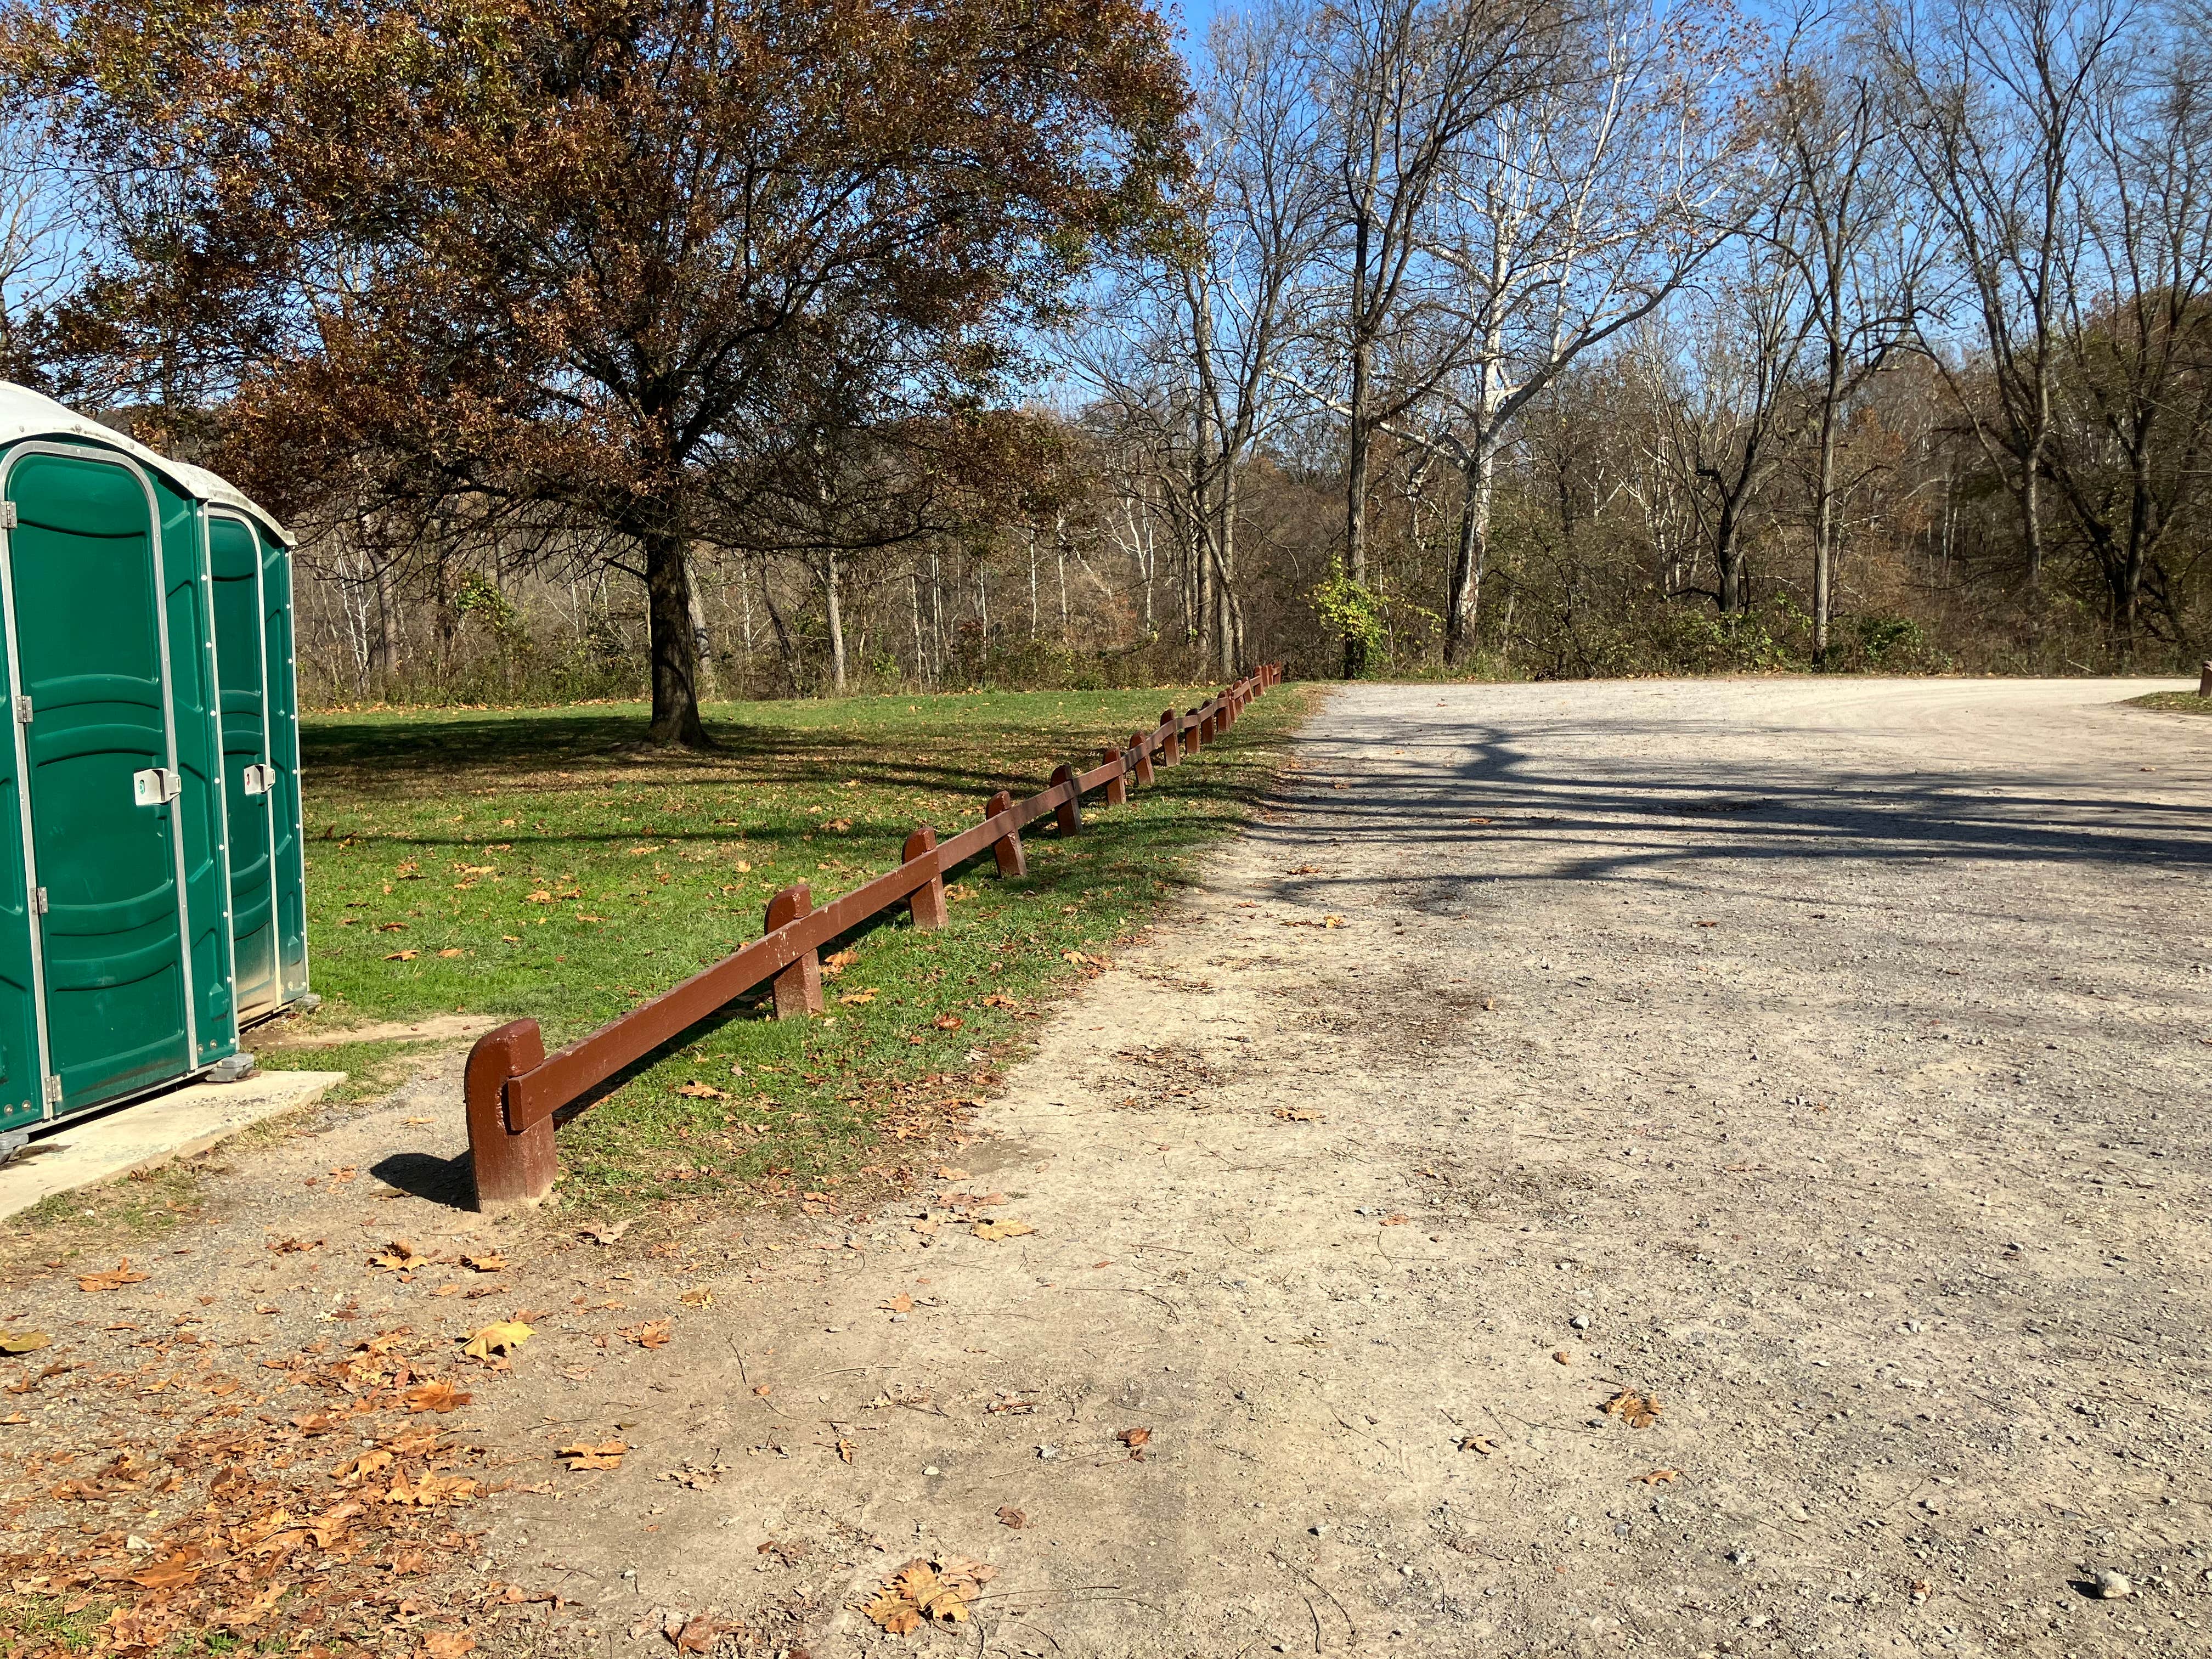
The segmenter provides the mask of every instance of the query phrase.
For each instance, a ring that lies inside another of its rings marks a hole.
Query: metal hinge
[[[43,915],[49,914],[50,905],[47,888],[40,885],[33,890],[32,908],[34,915]]]
[[[57,1076],[49,1076],[44,1082],[44,1099],[46,1104],[58,1106],[64,1102],[63,1081]]]
[[[16,504],[11,501],[0,501],[0,529],[14,529],[19,526],[19,517]]]
[[[13,700],[14,713],[17,724],[27,726],[33,723],[33,711],[32,698],[27,695],[16,695]]]

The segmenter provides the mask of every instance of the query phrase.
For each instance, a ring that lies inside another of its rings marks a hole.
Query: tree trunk
[[[1494,453],[1488,443],[1478,438],[1467,453],[1463,472],[1465,481],[1459,541],[1451,574],[1447,610],[1444,653],[1447,665],[1458,666],[1475,642],[1479,620],[1480,588],[1486,568],[1488,522],[1494,493]]]
[[[1237,672],[1244,662],[1244,618],[1241,599],[1237,592],[1235,529],[1237,507],[1236,480],[1232,458],[1224,454],[1223,482],[1215,540],[1218,551],[1220,600],[1218,618],[1218,635],[1221,663],[1225,674]]]
[[[1346,574],[1352,581],[1364,586],[1367,571],[1366,501],[1370,464],[1369,383],[1371,373],[1372,343],[1364,339],[1356,343],[1352,353],[1347,441],[1347,481]],[[1366,668],[1367,645],[1356,633],[1348,632],[1342,638],[1344,678],[1357,678]]]
[[[689,617],[697,666],[696,683],[699,702],[713,700],[717,695],[715,668],[712,636],[696,574],[696,567],[687,556],[685,572]]]
[[[1835,489],[1839,363],[1838,349],[1831,344],[1827,394],[1823,402],[1816,460],[1814,561],[1813,590],[1814,659],[1816,667],[1826,667],[1829,650],[1836,532]]]
[[[827,550],[822,574],[830,647],[833,689],[837,695],[843,696],[848,689],[848,659],[842,618],[838,562],[836,550]]]
[[[1066,564],[1069,543],[1065,510],[1061,510],[1055,516],[1055,546],[1060,617],[1060,638],[1063,647],[1068,644],[1071,629],[1070,609],[1066,582]]]
[[[647,741],[657,745],[705,749],[713,747],[698,713],[697,665],[684,542],[679,534],[663,532],[640,538],[646,556],[652,704]]]

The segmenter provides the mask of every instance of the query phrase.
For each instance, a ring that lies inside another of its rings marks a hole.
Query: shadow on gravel
[[[1408,876],[1419,876],[1427,855],[1449,849],[1453,859],[1502,835],[1535,833],[1561,850],[1565,864],[1540,871],[1442,880],[1455,888],[1482,882],[1597,878],[1721,860],[1838,858],[1879,866],[1939,861],[2087,863],[2172,870],[2212,866],[2212,845],[2189,805],[2091,791],[2070,792],[2057,780],[2008,774],[2002,782],[1978,781],[1969,769],[1881,775],[1707,764],[1687,775],[1678,765],[1572,775],[1534,761],[1500,730],[1437,727],[1433,739],[1408,733],[1407,769],[1349,771],[1345,791],[1317,772],[1302,791],[1270,803],[1274,811],[1325,805],[1342,837],[1385,837],[1397,845]],[[1262,820],[1249,832],[1255,840],[1310,850],[1310,836]],[[1668,726],[1621,726],[1622,744],[1677,734]],[[1601,836],[1578,860],[1572,850],[1577,836]],[[1624,851],[1622,836],[1650,836],[1649,843]],[[1334,884],[1321,878],[1293,884],[1309,890]],[[1437,755],[1438,765],[1421,766],[1424,752]]]

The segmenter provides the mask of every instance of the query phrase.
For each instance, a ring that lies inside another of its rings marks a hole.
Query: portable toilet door
[[[289,538],[272,519],[218,476],[197,467],[177,465],[179,480],[203,501],[215,626],[237,1011],[240,1024],[270,1015],[308,992],[295,658],[290,607]]]
[[[15,444],[0,458],[0,572],[13,744],[14,842],[27,901],[27,998],[34,1048],[21,1067],[10,1052],[6,1082],[11,1118],[23,1115],[21,1084],[35,1066],[38,1116],[52,1116],[189,1073],[199,1054],[187,869],[188,836],[173,687],[173,654],[161,558],[162,510],[152,477],[134,457],[74,442],[33,441]]]
[[[240,1024],[309,999],[295,657],[291,606],[290,556],[293,539],[276,520],[220,476],[197,466],[170,462],[170,469],[201,504],[211,590],[220,701],[225,817],[230,858],[232,939]]]

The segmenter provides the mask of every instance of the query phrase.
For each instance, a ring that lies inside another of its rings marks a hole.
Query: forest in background
[[[510,0],[498,5],[5,0],[0,53],[25,89],[0,140],[0,371],[233,476],[299,533],[301,673],[310,702],[495,702],[651,694],[662,740],[696,740],[698,700],[896,688],[1156,684],[1281,659],[1302,674],[1554,677],[1725,672],[2192,672],[2212,634],[2212,69],[2202,6],[2058,0],[1856,4],[1750,18],[1717,0],[1275,0],[1222,15],[1186,59],[1151,6],[1054,0]]]

